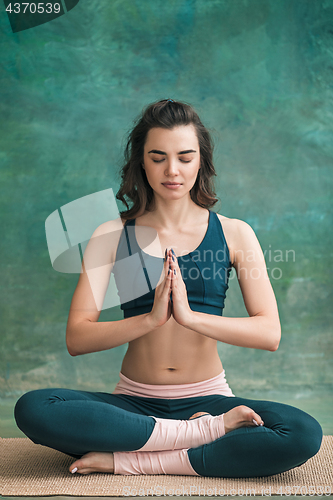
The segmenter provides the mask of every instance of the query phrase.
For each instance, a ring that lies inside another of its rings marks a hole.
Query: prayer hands
[[[171,269],[170,273],[171,275],[172,306],[172,314],[175,320],[181,325],[186,327],[192,314],[188,301],[186,285],[185,284],[182,277],[181,271],[178,264],[178,260],[172,248],[171,250],[168,251],[168,255],[169,265]]]
[[[170,298],[171,290],[171,270],[169,273],[169,259],[166,251],[164,262],[164,277],[160,284],[156,287],[153,306],[151,312],[149,313],[151,318],[153,322],[154,328],[160,327],[168,321],[171,315],[172,311],[172,306]]]
[[[172,315],[179,324],[186,327],[189,322],[192,312],[189,306],[186,287],[182,277],[177,258],[172,249],[169,249],[165,254],[164,271],[164,278],[160,284],[156,287],[153,307],[150,314],[155,327],[161,326],[167,322]],[[171,301],[171,291],[172,293],[172,304]]]

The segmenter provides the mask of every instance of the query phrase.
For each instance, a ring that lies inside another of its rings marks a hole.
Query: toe
[[[86,467],[86,463],[85,456],[86,458],[88,454],[85,455],[70,465],[69,470],[72,474],[79,472],[81,472],[81,470],[85,465]]]
[[[69,467],[69,471],[73,474],[77,472],[79,467],[78,468],[78,464],[76,462]]]

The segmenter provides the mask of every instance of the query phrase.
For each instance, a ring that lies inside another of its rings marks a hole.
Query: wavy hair
[[[198,205],[205,208],[212,207],[218,200],[215,195],[212,177],[217,175],[213,164],[213,147],[211,138],[209,133],[202,123],[198,115],[190,105],[169,99],[165,99],[154,103],[147,106],[128,135],[127,142],[124,154],[125,158],[125,163],[121,171],[121,186],[115,197],[126,205],[127,209],[119,213],[124,220],[132,219],[141,215],[146,211],[151,211],[154,206],[154,193],[147,180],[146,175],[142,167],[144,151],[144,147],[149,129],[156,128],[174,129],[174,127],[191,124],[195,127],[200,149],[200,167],[196,181],[190,192],[191,199]],[[127,199],[133,203],[130,209]]]

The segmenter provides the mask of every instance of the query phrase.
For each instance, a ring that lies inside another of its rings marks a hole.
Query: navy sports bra
[[[207,230],[203,240],[195,250],[183,256],[177,256],[178,262],[187,291],[190,308],[194,311],[222,316],[231,267],[229,251],[220,221],[216,213],[209,210],[209,221]],[[121,304],[121,308],[124,312],[124,318],[139,315],[150,312],[153,306],[155,290],[160,278],[163,269],[164,259],[146,253],[139,247],[135,235],[135,219],[126,221],[120,237],[115,261],[112,272],[113,272]]]

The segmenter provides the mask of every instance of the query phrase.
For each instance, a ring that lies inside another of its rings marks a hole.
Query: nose
[[[172,159],[168,159],[165,170],[165,175],[169,176],[173,176],[178,175],[179,172],[178,169],[177,161],[178,160],[170,158]]]

